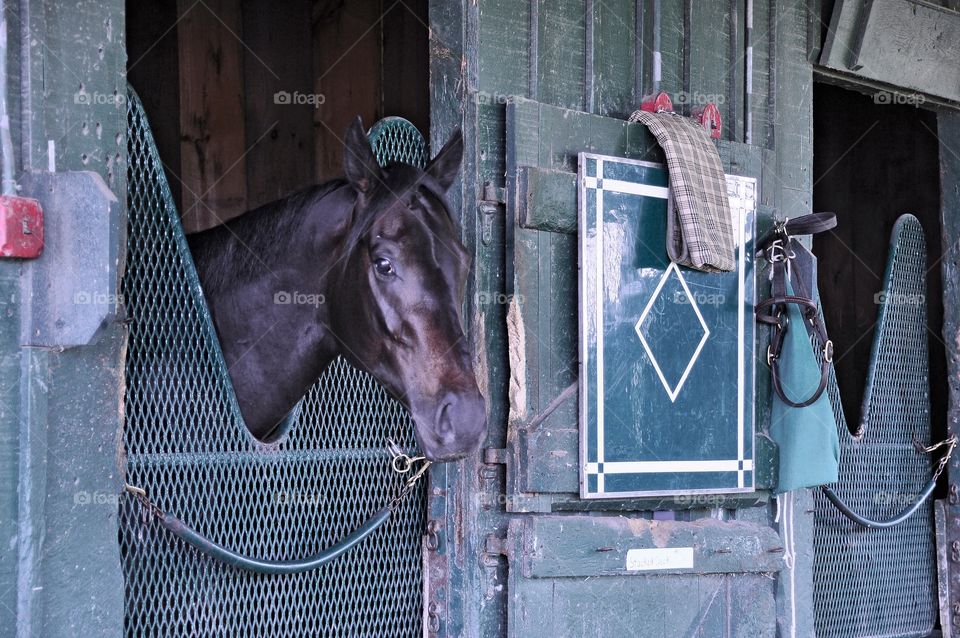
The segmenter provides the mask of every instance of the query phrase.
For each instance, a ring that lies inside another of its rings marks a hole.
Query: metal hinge
[[[504,189],[495,187],[490,181],[484,183],[483,199],[478,202],[478,214],[480,218],[481,238],[481,242],[485,247],[492,242],[494,229],[494,223],[500,211],[500,206],[505,203],[504,193]]]

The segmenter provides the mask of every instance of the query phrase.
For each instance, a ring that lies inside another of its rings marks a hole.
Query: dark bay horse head
[[[460,315],[470,258],[460,240],[446,195],[458,172],[464,147],[458,130],[424,170],[400,163],[379,167],[358,117],[347,131],[344,155],[345,180],[336,180],[267,205],[188,238],[242,415],[250,432],[264,441],[275,437],[286,417],[336,356],[341,355],[357,367],[370,373],[412,412],[418,444],[429,460],[450,462],[478,449],[486,432],[485,403],[477,385]]]
[[[461,312],[470,258],[460,239],[445,195],[458,174],[463,154],[463,139],[458,129],[424,170],[397,162],[382,169],[373,154],[358,117],[347,132],[344,160],[345,177],[357,195],[352,225],[345,242],[334,284],[342,294],[330,309],[332,330],[341,342],[344,357],[371,374],[409,408],[415,423],[417,440],[428,459],[442,461],[458,459],[479,446],[486,431],[485,403],[475,380],[469,345],[463,331]]]

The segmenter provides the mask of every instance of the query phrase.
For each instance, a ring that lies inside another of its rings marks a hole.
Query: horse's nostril
[[[441,403],[437,413],[436,424],[436,431],[439,437],[445,443],[449,443],[455,434],[454,430],[452,401],[449,399]]]

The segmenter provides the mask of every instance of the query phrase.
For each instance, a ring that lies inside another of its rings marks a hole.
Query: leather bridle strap
[[[758,241],[758,255],[762,254],[771,264],[771,297],[754,306],[757,321],[773,328],[767,352],[767,363],[771,370],[772,385],[779,398],[790,407],[800,408],[809,406],[818,400],[827,386],[829,378],[829,368],[833,358],[833,345],[828,336],[816,302],[812,298],[798,294],[788,294],[787,284],[790,261],[795,257],[790,245],[793,234],[814,234],[828,230],[836,226],[836,216],[831,213],[814,213],[794,219],[789,219],[779,222]],[[807,398],[796,401],[787,396],[781,381],[779,361],[789,324],[787,308],[791,304],[798,305],[805,322],[809,322],[812,335],[817,339],[822,356],[820,364],[821,377],[817,388]]]

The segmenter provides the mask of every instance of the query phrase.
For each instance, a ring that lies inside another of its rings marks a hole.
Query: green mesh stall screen
[[[338,541],[386,503],[403,481],[392,471],[384,449],[388,436],[410,451],[415,445],[411,420],[400,404],[388,397],[375,380],[338,359],[303,399],[295,425],[275,443],[260,443],[249,434],[241,420],[173,200],[142,106],[131,90],[129,102],[129,243],[123,292],[131,329],[126,369],[124,448],[128,483],[144,488],[153,500],[213,540],[242,553],[268,559],[286,559],[310,555]],[[219,637],[314,636],[410,637],[421,634],[422,559],[420,546],[426,496],[422,490],[405,501],[389,522],[349,554],[315,571],[294,575],[260,575],[224,566],[191,549],[159,526],[129,497],[121,503],[120,543],[126,586],[126,632],[127,636]],[[422,167],[425,156],[423,139],[406,129],[399,138],[384,129],[380,136],[390,144],[376,146],[380,160],[415,159]]]
[[[905,508],[930,479],[933,469],[930,457],[917,453],[913,441],[930,442],[930,424],[926,304],[926,250],[923,231],[916,217],[905,215],[896,224],[880,303],[860,433],[851,438],[844,418],[835,377],[831,376],[828,391],[837,418],[841,444],[840,474],[836,490],[856,512],[874,519],[885,519]],[[815,625],[818,638],[889,637],[928,636],[936,624],[937,610],[935,542],[932,500],[905,522],[887,530],[866,529],[844,518],[817,489],[815,493],[814,564]]]

